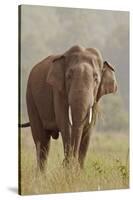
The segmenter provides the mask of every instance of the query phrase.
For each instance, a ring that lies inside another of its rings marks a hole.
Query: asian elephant
[[[62,137],[64,152],[64,162],[67,163],[71,157],[72,158],[77,161],[82,169],[84,165],[84,162],[88,147],[92,128],[94,124],[96,112],[96,106],[99,100],[103,95],[116,92],[117,88],[117,84],[114,69],[107,61],[103,61],[101,54],[96,48],[84,48],[80,46],[74,46],[63,54],[59,55],[52,55],[44,59],[33,68],[29,76],[26,95],[28,112],[30,122],[22,126],[31,126],[32,134],[36,148],[38,165],[39,165],[40,169],[44,169],[46,165],[49,151],[51,135],[55,139],[57,139],[60,131]]]

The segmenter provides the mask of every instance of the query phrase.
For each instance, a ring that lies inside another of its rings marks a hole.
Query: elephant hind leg
[[[37,162],[38,167],[41,171],[44,170],[45,170],[47,164],[47,160],[50,146],[50,136],[42,127],[41,121],[39,119],[37,115],[37,112],[34,116],[34,120],[33,118],[31,119],[30,117],[30,119],[32,134],[36,148]]]
[[[45,169],[47,163],[47,159],[49,151],[50,143],[50,137],[47,132],[47,131],[44,130],[41,119],[40,118],[38,111],[36,108],[30,89],[29,89],[27,93],[27,104],[29,117],[31,128],[31,130],[33,138],[36,148],[37,160],[37,164],[40,170],[41,170]]]
[[[37,141],[36,144],[37,160],[38,166],[41,171],[45,170],[46,168],[48,155],[50,146],[50,136],[49,136],[46,134],[48,136],[46,136],[43,138]]]

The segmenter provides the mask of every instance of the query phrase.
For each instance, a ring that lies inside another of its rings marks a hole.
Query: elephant
[[[99,102],[99,99],[104,95],[117,92],[117,84],[114,67],[108,62],[103,60],[102,56],[99,50],[95,48],[85,48],[78,45],[73,46],[63,54],[49,56],[33,67],[30,73],[27,86],[26,98],[27,102],[27,108],[30,122],[23,124],[23,127],[31,126],[32,134],[36,149],[37,158],[37,162],[40,170],[45,170],[50,147],[51,137],[57,139],[60,133],[62,138],[64,153],[64,164],[69,163],[69,160],[75,160],[79,165],[81,169],[83,169],[90,140],[91,133],[96,120],[96,108]]]

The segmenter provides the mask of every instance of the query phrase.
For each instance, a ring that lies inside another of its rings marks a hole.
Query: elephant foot
[[[63,167],[69,170],[76,171],[80,171],[81,167],[80,169],[80,164],[77,159],[73,157],[68,157],[70,158],[65,158],[62,163]]]

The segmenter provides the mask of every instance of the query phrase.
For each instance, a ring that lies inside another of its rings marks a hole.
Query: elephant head
[[[68,110],[70,120],[72,129],[72,135],[76,134],[75,139],[72,139],[72,146],[75,145],[75,152],[77,152],[80,144],[80,140],[81,134],[83,128],[84,122],[87,116],[89,117],[89,123],[91,123],[92,113],[92,109],[95,103],[99,101],[102,96],[107,94],[116,92],[117,88],[117,83],[116,81],[114,68],[106,61],[103,61],[102,57],[100,53],[97,49],[93,48],[88,48],[86,49],[82,47],[78,46],[74,46],[67,51],[63,54],[53,59],[52,65],[47,78],[47,82],[57,89],[61,93],[68,97],[67,98],[69,107]],[[78,141],[75,140],[78,138]]]

